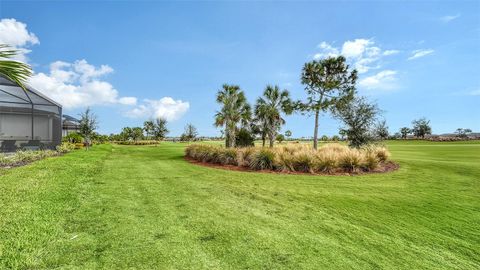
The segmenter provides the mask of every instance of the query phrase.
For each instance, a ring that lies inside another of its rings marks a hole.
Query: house
[[[4,77],[0,76],[0,152],[9,152],[21,149],[29,149],[54,148],[61,143],[62,131],[62,106],[29,86],[24,90],[19,85]]]
[[[79,133],[80,131],[80,120],[68,115],[63,115],[62,120],[62,137],[64,137],[71,133]]]

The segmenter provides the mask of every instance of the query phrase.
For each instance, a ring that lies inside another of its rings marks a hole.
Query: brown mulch
[[[235,171],[252,172],[257,173],[280,174],[301,175],[324,176],[351,176],[382,173],[392,172],[398,170],[400,166],[396,163],[389,161],[382,163],[376,170],[368,172],[363,171],[351,172],[352,173],[344,172],[318,173],[298,172],[285,171],[263,170],[253,170],[247,167],[232,165],[226,165],[216,164],[205,162],[199,161],[185,156],[184,159],[188,162],[196,165],[218,169],[228,170]]]

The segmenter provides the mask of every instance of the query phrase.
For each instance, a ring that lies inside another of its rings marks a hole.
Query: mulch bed
[[[352,173],[344,172],[320,173],[297,172],[285,171],[263,170],[253,170],[247,167],[231,165],[226,165],[216,164],[205,162],[199,161],[185,156],[184,159],[188,162],[196,165],[218,169],[247,172],[261,173],[276,174],[304,175],[319,176],[351,176],[371,174],[385,173],[395,171],[400,167],[398,164],[392,161],[388,161],[380,165],[376,170],[367,172],[363,171],[351,172]]]

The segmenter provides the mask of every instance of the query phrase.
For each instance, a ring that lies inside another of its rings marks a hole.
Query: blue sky
[[[215,103],[215,94],[223,83],[238,84],[245,91],[250,102],[254,102],[267,84],[276,84],[289,90],[295,99],[305,98],[305,93],[299,79],[302,65],[312,59],[329,55],[346,54],[349,62],[361,72],[358,85],[358,93],[378,102],[392,133],[404,126],[409,126],[412,120],[424,116],[430,119],[435,133],[451,132],[460,127],[480,131],[480,7],[479,1],[461,2],[358,2],[132,2],[57,2],[0,1],[0,42],[8,42],[24,52],[20,57],[34,67],[35,75],[31,82],[35,87],[64,104],[64,113],[75,116],[87,106],[91,106],[100,119],[100,133],[119,132],[123,126],[139,126],[150,117],[160,115],[168,118],[171,135],[179,135],[187,122],[197,126],[201,135],[219,135],[219,130],[213,126],[213,116],[218,107]],[[294,115],[286,118],[287,123],[283,130],[291,129],[294,137],[311,136],[313,132],[313,117]],[[320,134],[337,134],[340,124],[325,114],[320,121]]]

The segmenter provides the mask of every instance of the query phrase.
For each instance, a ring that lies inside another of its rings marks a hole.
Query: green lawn
[[[77,151],[61,157],[49,158],[24,167],[0,171],[0,269],[274,269],[288,268],[293,269],[480,269],[480,142],[454,143],[412,142],[388,142],[394,160],[401,164],[400,170],[392,173],[357,176],[311,176],[263,174],[220,170],[193,165],[182,160],[184,144],[165,143],[160,146],[96,146],[90,151]]]

